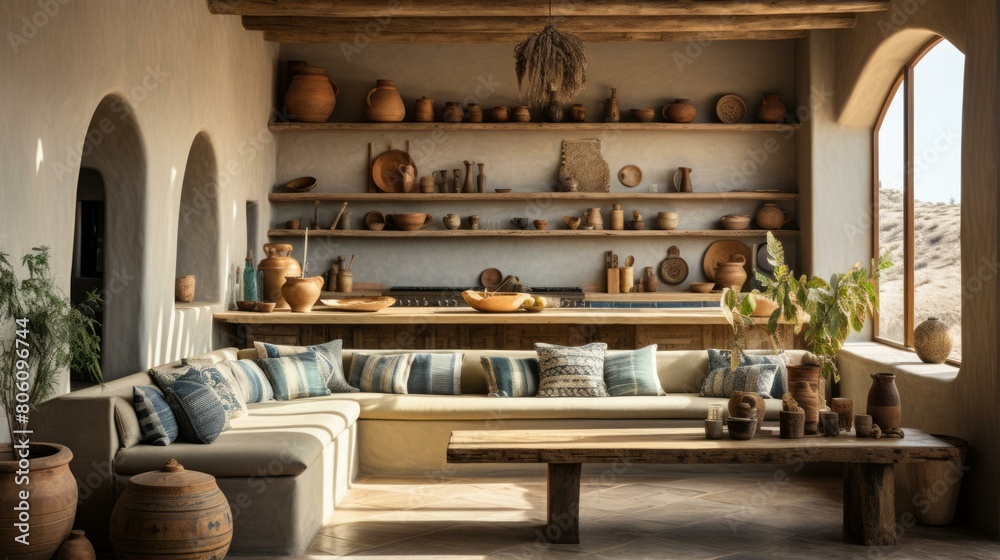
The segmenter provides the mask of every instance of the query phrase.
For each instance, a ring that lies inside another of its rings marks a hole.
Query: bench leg
[[[566,544],[579,544],[579,516],[581,464],[577,463],[563,464],[550,464],[548,466],[548,511],[546,531],[546,537],[551,543]]]
[[[843,519],[844,529],[858,539],[863,545],[896,545],[894,497],[894,468],[892,464],[849,463],[844,465],[844,500]]]

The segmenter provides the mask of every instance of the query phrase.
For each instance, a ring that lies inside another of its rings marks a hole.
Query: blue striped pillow
[[[260,359],[286,357],[308,353],[313,353],[316,358],[317,368],[321,377],[326,385],[333,392],[358,392],[348,382],[343,371],[342,342],[340,338],[326,343],[309,346],[300,346],[278,345],[262,342],[254,342]]]
[[[350,377],[350,384],[365,392],[407,394],[408,378],[414,354],[372,355],[359,353],[354,356]]]
[[[612,396],[654,396],[665,395],[658,378],[656,363],[656,353],[657,347],[655,344],[636,350],[610,352],[606,354],[604,362],[604,376],[607,387],[608,394]]]
[[[253,361],[253,360],[244,359],[227,362],[246,403],[256,403],[274,400],[274,394],[270,382],[262,369]]]
[[[226,423],[226,412],[217,394],[209,385],[206,375],[197,369],[191,368],[186,373],[175,380],[165,390],[167,400],[177,420],[180,432],[184,439],[192,443],[211,443],[224,431]]]
[[[745,366],[765,364],[774,364],[778,366],[773,383],[768,395],[761,395],[765,398],[782,398],[786,390],[787,371],[785,354],[783,352],[777,355],[771,354],[751,354],[743,352],[739,357],[739,366]],[[731,350],[725,349],[711,349],[707,349],[709,360],[709,371],[731,367]]]
[[[277,358],[266,358],[257,361],[270,380],[274,393],[275,399],[281,401],[308,397],[329,395],[330,391],[324,382],[317,366],[317,359],[313,352],[308,352],[292,356]]]
[[[415,353],[410,367],[410,371],[407,383],[407,393],[415,394],[461,395],[461,373],[464,357],[463,353],[434,354],[430,353]]]
[[[539,374],[538,358],[527,358],[519,359],[501,356],[485,356],[480,359],[486,374],[490,396],[511,397],[522,397],[535,396],[538,390]]]
[[[179,432],[177,421],[169,405],[163,395],[156,386],[133,386],[133,406],[140,424],[141,438],[140,443],[162,446],[168,445],[177,439]]]
[[[774,378],[779,368],[776,364],[755,364],[757,365],[741,366],[734,370],[728,367],[714,369],[710,372],[703,385],[700,396],[705,397],[730,397],[733,391],[755,392],[766,398],[771,390]]]

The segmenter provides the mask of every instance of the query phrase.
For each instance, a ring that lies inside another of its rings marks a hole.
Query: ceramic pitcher
[[[381,79],[376,81],[377,85],[368,92],[366,100],[366,115],[369,121],[376,122],[403,122],[406,113],[405,106],[392,80]]]
[[[690,176],[693,168],[683,167],[679,167],[672,177],[672,181],[675,188],[678,192],[686,192],[688,193],[693,192],[693,188]]]

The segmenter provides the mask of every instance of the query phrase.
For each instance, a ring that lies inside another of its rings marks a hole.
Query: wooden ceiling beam
[[[633,42],[675,42],[734,40],[776,40],[797,39],[806,37],[807,31],[750,31],[655,33],[582,33],[576,35],[586,43]],[[527,38],[531,33],[414,33],[394,34],[382,33],[365,39],[373,43],[395,43],[480,44],[515,44]],[[357,39],[357,33],[295,32],[282,32],[264,31],[265,41],[284,43],[302,43],[353,44]]]
[[[480,33],[534,33],[541,30],[549,21],[544,17],[491,17],[443,19],[430,17],[393,18],[382,21],[364,18],[342,18],[242,16],[244,29],[284,33],[356,34],[372,35]],[[563,18],[558,24],[559,30],[575,34],[592,33],[644,33],[758,31],[782,31],[851,28],[856,23],[854,14],[827,14],[803,16],[676,17],[583,17]]]
[[[209,10],[216,14],[251,16],[295,16],[368,18],[389,16],[398,17],[496,17],[508,16],[543,17],[548,15],[548,3],[536,0],[398,0],[389,3],[367,0],[207,0]],[[552,9],[555,16],[641,16],[645,17],[684,16],[798,15],[844,13],[877,12],[887,10],[889,2],[884,0],[658,0],[554,0]]]

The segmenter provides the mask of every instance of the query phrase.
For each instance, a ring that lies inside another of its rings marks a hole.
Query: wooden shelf
[[[721,299],[721,293],[697,293],[686,291],[660,291],[656,292],[649,292],[617,294],[609,294],[601,292],[585,292],[585,302],[621,302],[640,303],[663,302],[710,302],[719,303]],[[687,285],[687,281],[675,287],[679,289]],[[661,287],[663,283],[661,279]]]
[[[429,238],[500,237],[564,237],[597,238],[620,237],[631,238],[682,237],[722,238],[764,238],[767,230],[574,230],[564,229],[542,230],[525,229],[473,230],[468,229],[448,230],[439,229],[410,231],[392,230],[375,231],[358,229],[340,230],[319,229],[310,231],[310,237],[338,237],[361,238]],[[304,237],[305,230],[271,229],[267,231],[269,237]],[[772,232],[776,237],[795,237],[801,234],[796,230],[776,230]]]
[[[536,192],[486,193],[365,193],[358,192],[342,193],[269,193],[268,200],[274,203],[315,202],[472,202],[491,201],[496,202],[536,200],[571,201],[636,201],[641,200],[664,201],[712,201],[735,200],[766,201],[785,201],[798,200],[799,196],[797,192],[755,192],[749,191],[727,192],[703,192],[689,193],[667,192],[654,193],[642,192]]]
[[[424,123],[409,122],[395,123],[318,123],[275,122],[267,124],[271,132],[290,131],[352,131],[375,132],[462,131],[556,131],[560,132],[617,130],[666,132],[673,131],[750,132],[782,132],[797,131],[800,127],[800,123],[738,123],[734,124],[714,123],[641,123],[637,122],[611,123],[588,122],[580,123],[515,122],[497,123],[444,123],[440,122]]]

